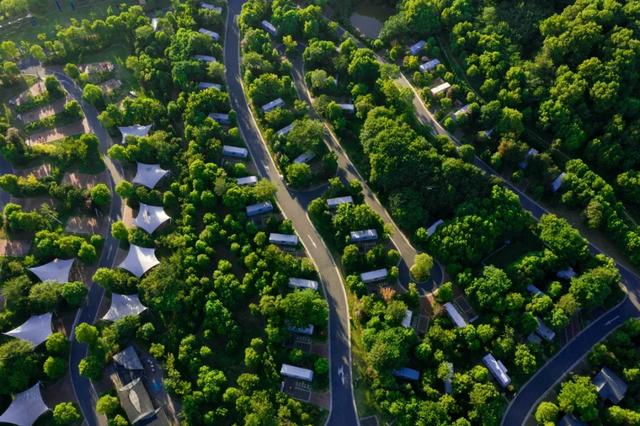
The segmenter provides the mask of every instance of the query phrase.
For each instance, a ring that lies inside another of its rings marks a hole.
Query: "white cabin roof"
[[[555,178],[551,185],[552,192],[557,192],[560,188],[566,176],[566,172],[562,172],[557,178]]]
[[[198,85],[198,89],[203,90],[210,89],[214,89],[220,91],[222,90],[222,85],[220,84],[208,82],[199,82]]]
[[[303,153],[297,157],[293,160],[293,163],[297,164],[306,163],[312,160],[316,156],[315,152],[309,150]]]
[[[46,341],[48,337],[52,334],[52,313],[47,313],[40,315],[33,315],[26,321],[12,330],[2,333],[5,335],[27,341],[35,347]]]
[[[206,55],[196,54],[195,56],[194,54],[194,59],[205,62],[217,62],[217,59],[214,57],[210,55]]]
[[[409,47],[409,52],[410,50],[411,55],[415,55],[421,51],[424,47],[426,45],[426,41],[422,40],[419,41]]]
[[[12,424],[20,426],[32,426],[40,416],[49,410],[42,397],[40,386],[40,381],[30,388],[22,392],[15,395],[10,405],[0,416],[0,422]]]
[[[169,171],[161,168],[159,164],[146,164],[137,162],[137,169],[136,174],[132,181],[134,183],[142,185],[152,190],[157,184]]]
[[[379,269],[366,272],[360,274],[360,277],[363,283],[365,284],[383,280],[387,278],[388,272],[386,268],[381,268],[383,269]]]
[[[293,128],[294,127],[294,123],[292,123],[284,127],[276,132],[276,135],[281,136],[287,135]]]
[[[424,73],[432,70],[437,67],[440,63],[441,62],[437,59],[433,59],[426,62],[425,62],[419,66],[420,71]]]
[[[462,328],[467,326],[467,323],[459,312],[453,304],[448,302],[443,305],[449,317],[452,321],[458,328]]]
[[[353,198],[350,196],[342,196],[344,197],[339,197],[331,198],[327,199],[327,204],[329,208],[337,208],[339,205],[344,204],[353,204]]]
[[[401,323],[402,326],[406,328],[407,328],[411,327],[411,323],[413,315],[413,312],[410,310],[406,310],[405,315]]]
[[[292,365],[286,364],[282,364],[280,374],[286,377],[295,378],[293,379],[298,379],[310,382],[313,380],[313,371],[309,369],[298,367]]]
[[[229,114],[221,113],[210,113],[209,116],[211,118],[215,121],[221,124],[230,124],[230,118]]]
[[[268,21],[266,20],[261,21],[261,23],[262,29],[264,29],[273,36],[274,36],[277,34],[277,30],[275,26]]]
[[[224,156],[232,157],[237,158],[247,158],[248,156],[248,150],[245,148],[228,145],[223,145],[223,148],[222,152]]]
[[[151,206],[140,202],[138,214],[134,220],[135,225],[140,228],[151,234],[166,221],[171,219],[162,206]]]
[[[261,107],[261,110],[265,113],[266,113],[280,107],[284,106],[285,104],[284,100],[282,98],[278,98],[269,102]]]
[[[204,2],[200,2],[200,7],[206,9],[211,10],[217,13],[221,13],[222,11],[222,7],[214,5],[209,3]]]
[[[252,217],[261,214],[267,213],[273,211],[273,206],[271,202],[266,201],[266,202],[259,203],[247,206],[246,209],[246,213],[248,217]]]
[[[148,308],[141,303],[137,294],[126,295],[114,293],[111,294],[111,304],[109,310],[102,318],[104,320],[111,321],[115,321],[127,316],[137,316]]]
[[[129,251],[126,257],[117,267],[127,270],[139,278],[146,272],[160,263],[155,254],[155,248],[146,248],[131,244],[129,248]]]
[[[378,239],[378,234],[376,229],[365,229],[367,230],[350,231],[350,237],[351,241],[355,243],[369,241],[374,241]]]
[[[319,285],[318,281],[306,279],[298,278],[289,278],[289,287],[307,289],[318,290]]]
[[[280,245],[295,246],[298,244],[298,239],[297,235],[293,234],[271,233],[269,235],[269,243],[274,244]]]
[[[436,95],[450,88],[451,86],[448,82],[444,82],[430,89],[431,93],[434,95]]]
[[[258,182],[258,178],[255,176],[247,176],[245,177],[237,178],[236,181],[237,185],[241,186],[254,184]]]
[[[67,283],[69,280],[70,271],[75,259],[57,259],[57,258],[52,261],[36,267],[26,268],[30,271],[42,281],[54,281],[60,283]]]
[[[217,41],[220,39],[220,35],[217,32],[209,30],[204,28],[200,28],[198,31],[199,33],[204,34],[210,37],[215,41]]]
[[[437,228],[444,224],[444,221],[441,219],[435,222],[430,226],[428,227],[427,232],[427,236],[431,236],[436,232]]]
[[[511,382],[511,380],[507,373],[506,367],[490,353],[488,353],[481,359],[485,365],[489,370],[499,384],[504,388],[508,386]]]

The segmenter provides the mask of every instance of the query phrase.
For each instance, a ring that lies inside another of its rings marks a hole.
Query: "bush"
[[[72,403],[68,402],[64,402],[56,405],[53,411],[53,416],[54,424],[60,426],[72,425],[80,421],[81,417],[78,411]]]
[[[304,163],[300,164],[295,163],[289,165],[286,170],[286,177],[289,184],[293,187],[299,188],[308,186],[311,183],[312,177],[311,169],[309,165]]]

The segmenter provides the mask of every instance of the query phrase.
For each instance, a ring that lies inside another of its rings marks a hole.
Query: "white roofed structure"
[[[360,275],[361,280],[364,284],[378,282],[386,279],[388,275],[388,272],[386,268],[381,268],[383,269],[379,269],[362,273]]]
[[[436,232],[437,228],[444,224],[444,221],[440,219],[433,223],[427,230],[427,236],[431,236]]]
[[[426,62],[425,62],[419,66],[419,69],[422,73],[431,71],[437,67],[440,63],[441,62],[437,59],[433,59]]]
[[[27,341],[35,347],[46,341],[48,337],[52,334],[52,327],[51,323],[52,319],[52,313],[47,313],[45,314],[32,316],[22,324],[14,329],[3,333],[5,335]]]
[[[119,267],[128,271],[139,278],[146,272],[160,263],[155,254],[155,248],[146,248],[131,244],[127,256],[118,266]]]
[[[32,426],[40,416],[49,410],[42,397],[40,386],[40,381],[30,388],[20,393],[16,394],[10,405],[0,416],[0,423],[7,423],[22,426]]]
[[[220,39],[220,35],[216,32],[203,28],[201,28],[197,31],[200,33],[206,35],[210,37],[215,41],[217,41]]]
[[[421,40],[409,47],[409,51],[411,55],[416,55],[423,49],[426,44],[426,41],[422,40]]]
[[[449,89],[451,86],[448,82],[444,82],[430,89],[432,95],[436,95],[445,91]]]
[[[505,366],[490,353],[487,353],[482,359],[483,362],[488,369],[501,386],[505,388],[511,383],[511,379],[507,374],[507,370]]]
[[[294,123],[292,123],[288,125],[277,131],[276,134],[278,136],[282,136],[286,135],[293,129],[294,125]]]
[[[538,335],[548,342],[550,342],[554,339],[556,335],[554,331],[549,328],[541,319],[537,318],[536,319],[538,325],[535,331]]]
[[[273,36],[277,35],[277,30],[275,26],[268,21],[264,20],[260,22],[263,29]]]
[[[561,279],[569,280],[575,277],[576,273],[573,269],[572,267],[568,267],[562,270],[561,270],[556,273],[556,277],[560,278]]]
[[[309,369],[294,366],[287,364],[282,364],[281,371],[280,370],[281,375],[291,378],[296,379],[302,380],[310,382],[313,380],[313,371]]]
[[[532,284],[531,284],[526,287],[526,288],[529,293],[534,296],[541,295],[545,294],[539,289],[539,288]]]
[[[518,163],[519,167],[522,169],[526,169],[528,165],[528,159],[531,157],[539,154],[539,151],[534,148],[530,148],[527,152],[524,159]]]
[[[563,182],[566,176],[566,172],[562,172],[558,177],[554,179],[554,180],[551,184],[551,189],[554,193],[558,191],[562,185]]]
[[[128,136],[137,137],[144,137],[148,135],[151,129],[152,125],[131,125],[133,126],[118,127],[122,135],[122,143],[124,144]]]
[[[217,13],[221,13],[222,11],[222,7],[214,5],[209,3],[203,2],[201,2],[200,5],[201,8],[211,10]]]
[[[222,85],[220,84],[208,82],[199,82],[198,85],[198,89],[204,90],[207,89],[214,89],[219,91],[222,89]]]
[[[61,283],[67,283],[69,280],[70,271],[75,259],[55,259],[48,263],[36,267],[26,268],[30,271],[42,281],[53,281]]]
[[[443,305],[447,313],[447,314],[454,324],[459,328],[463,328],[467,326],[467,323],[459,312],[452,303],[448,302]]]
[[[157,184],[169,171],[161,168],[159,164],[146,164],[137,162],[137,169],[136,174],[132,181],[134,183],[142,185],[152,190]]]
[[[273,211],[273,206],[271,202],[267,201],[247,206],[246,209],[246,213],[248,217],[253,217],[262,214],[268,213]]]
[[[133,346],[128,346],[123,350],[113,355],[113,361],[128,370],[144,370],[143,366]]]
[[[270,233],[269,236],[269,243],[278,245],[291,246],[297,246],[298,242],[298,237],[294,234]]]
[[[198,55],[194,55],[194,59],[204,62],[217,62],[217,59],[214,57],[210,55],[206,55],[196,54]]]
[[[129,316],[136,316],[145,311],[148,308],[141,303],[137,294],[127,295],[112,293],[111,298],[111,305],[108,311],[102,318],[103,320],[114,321]]]
[[[313,335],[314,330],[314,326],[313,324],[309,324],[309,325],[305,327],[301,327],[289,326],[287,327],[288,331],[292,332],[293,333],[306,335],[310,336]]]
[[[355,112],[355,108],[354,104],[350,103],[338,103],[338,105],[340,108],[342,110],[346,112],[351,113]]]
[[[297,164],[306,163],[310,161],[315,158],[316,154],[312,151],[310,150],[303,153],[297,157],[293,160],[293,163]]]
[[[318,281],[299,278],[289,278],[288,285],[289,283],[289,287],[295,288],[306,289],[318,290],[319,285]]]
[[[248,176],[244,177],[238,178],[236,180],[237,185],[241,186],[250,185],[254,184],[258,182],[258,178],[255,176]]]
[[[465,115],[469,112],[470,108],[470,104],[466,104],[453,113],[452,117],[456,120]]]
[[[159,19],[155,17],[151,19],[151,25],[154,31],[156,32],[159,21]]]
[[[269,112],[277,108],[279,108],[285,105],[285,101],[281,98],[277,98],[277,99],[271,101],[261,107],[261,110],[265,113]]]
[[[245,148],[228,145],[223,145],[223,149],[222,152],[224,156],[235,158],[239,158],[243,159],[248,157],[248,150]]]
[[[378,234],[376,229],[366,229],[368,230],[350,231],[350,238],[352,242],[357,243],[365,242],[370,241],[374,241],[378,239]]]
[[[212,113],[208,115],[210,116],[209,117],[220,124],[227,125],[229,125],[231,122],[229,114],[221,113]]]
[[[350,196],[343,196],[345,197],[341,197],[331,198],[327,199],[327,204],[329,208],[334,209],[338,207],[339,205],[344,204],[353,204],[353,198]]]
[[[410,310],[406,310],[405,315],[402,320],[401,325],[406,328],[412,327],[411,326],[411,324],[413,316],[413,312]]]
[[[134,220],[134,224],[138,227],[143,229],[150,234],[151,234],[166,221],[171,219],[162,206],[151,206],[140,202],[138,214]]]

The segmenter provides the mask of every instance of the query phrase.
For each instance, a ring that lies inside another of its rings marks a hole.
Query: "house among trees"
[[[409,47],[409,53],[414,56],[421,52],[426,44],[426,40],[420,40],[414,44]]]
[[[468,324],[453,304],[448,302],[443,305],[447,314],[456,327],[463,328],[467,326]]]
[[[551,189],[553,193],[556,193],[560,188],[566,176],[566,172],[562,172],[559,176],[555,178],[551,184]]]
[[[588,426],[587,424],[579,420],[572,415],[570,414],[565,414],[567,415],[563,416],[557,424],[557,426]]]
[[[223,145],[223,149],[222,150],[223,156],[234,158],[245,159],[248,157],[248,150],[245,148],[228,145]]]
[[[318,281],[305,279],[301,278],[289,278],[288,285],[292,288],[307,289],[318,290],[319,286]]]
[[[277,137],[278,136],[282,136],[286,135],[293,129],[294,125],[294,123],[292,123],[282,128],[276,132]]]
[[[526,287],[526,288],[529,293],[534,296],[543,295],[545,294],[539,289],[539,288],[532,284],[531,284]]]
[[[268,21],[266,20],[262,20],[261,23],[262,28],[266,31],[272,36],[276,36],[277,34],[277,30],[275,26]]]
[[[52,312],[39,315],[34,315],[17,327],[12,330],[3,333],[4,335],[20,339],[25,341],[36,347],[47,340],[52,333]]]
[[[617,405],[623,398],[627,390],[627,384],[615,373],[609,368],[604,366],[593,379],[592,382],[596,387],[601,398],[608,400]]]
[[[350,239],[352,243],[356,244],[361,252],[365,252],[366,251],[375,245],[378,239],[378,233],[376,229],[365,229],[367,230],[350,231]]]
[[[410,328],[412,325],[413,311],[407,309],[403,318],[401,325],[406,328]]]
[[[198,89],[203,90],[210,89],[214,89],[220,91],[222,90],[222,85],[220,84],[208,82],[201,82],[199,83],[198,84]]]
[[[383,281],[387,279],[388,275],[388,271],[385,267],[381,269],[379,269],[362,273],[360,275],[361,281],[365,284],[370,284]]]
[[[337,209],[338,206],[342,204],[353,204],[353,198],[350,196],[346,196],[342,197],[338,197],[332,198],[327,199],[327,206],[331,209]]]
[[[258,178],[255,176],[247,176],[245,177],[238,178],[237,177],[236,182],[238,186],[252,185],[258,182]]]
[[[272,212],[273,210],[273,206],[271,202],[267,201],[247,206],[246,209],[246,213],[249,218]]]
[[[561,270],[556,273],[556,277],[561,279],[568,280],[572,279],[576,274],[576,272],[570,267],[564,268],[566,269]]]
[[[277,245],[291,248],[295,248],[298,244],[298,239],[297,235],[293,234],[271,233],[269,235],[269,243]]]
[[[162,407],[155,409],[148,392],[141,378],[138,377],[127,384],[118,388],[117,392],[120,403],[126,414],[130,424],[134,425],[138,424],[148,426],[167,426],[171,425]]]
[[[470,104],[467,104],[460,108],[452,114],[452,118],[455,120],[461,119],[459,118],[463,116],[464,116],[467,114],[468,114],[470,108]]]
[[[209,3],[203,2],[201,2],[200,5],[201,8],[211,10],[219,14],[222,12],[222,7],[214,5]]]
[[[482,359],[483,363],[488,369],[499,384],[505,389],[511,383],[511,379],[507,374],[507,368],[503,365],[501,361],[495,359],[495,357],[491,353],[487,353]]]
[[[452,380],[454,376],[454,368],[452,363],[450,362],[444,362],[447,366],[448,370],[447,376],[443,379],[445,393],[450,395],[453,391],[452,384]]]
[[[338,103],[338,105],[345,113],[352,114],[355,112],[355,108],[354,104],[350,103]]]
[[[309,325],[305,327],[301,327],[289,326],[287,327],[288,331],[292,332],[293,333],[309,336],[313,335],[314,330],[315,328],[313,324],[309,324]]]
[[[283,363],[281,367],[280,374],[283,376],[288,378],[310,382],[313,380],[313,371],[309,369],[299,367]]]
[[[524,170],[528,165],[528,159],[531,157],[539,154],[539,151],[534,148],[530,148],[527,152],[524,159],[520,162],[518,163],[520,168]]]
[[[430,226],[427,229],[427,236],[429,237],[433,235],[437,229],[439,227],[444,224],[444,220],[440,219],[435,222]]]
[[[269,102],[261,107],[261,109],[263,113],[267,113],[281,107],[285,105],[285,101],[281,98],[277,98]]]
[[[295,164],[299,164],[306,163],[310,161],[315,158],[316,155],[314,151],[308,150],[303,153],[294,159],[293,162]]]
[[[221,113],[210,113],[209,116],[211,118],[215,121],[222,125],[229,125],[232,123],[231,122],[229,114]]]
[[[431,94],[435,96],[448,90],[451,86],[448,82],[444,82],[430,89],[431,93]]]
[[[420,377],[420,372],[414,369],[406,367],[401,368],[393,370],[392,375],[398,378],[410,381],[418,381]]]
[[[194,55],[194,59],[204,62],[209,62],[207,63],[213,62],[217,62],[217,59],[214,57],[209,55],[205,55],[197,54],[198,55]]]
[[[198,31],[199,33],[204,34],[210,37],[215,41],[219,41],[220,37],[220,35],[216,32],[204,28],[200,28]]]
[[[432,59],[420,65],[419,68],[420,72],[425,73],[425,72],[429,72],[436,68],[440,63],[441,62],[437,59]]]
[[[0,423],[12,424],[22,426],[32,426],[40,416],[49,410],[42,397],[39,381],[34,386],[20,393],[16,394],[9,406],[0,416]]]
[[[554,331],[549,328],[541,319],[537,318],[536,319],[538,325],[535,331],[539,336],[548,342],[550,342],[554,339],[556,335]]]

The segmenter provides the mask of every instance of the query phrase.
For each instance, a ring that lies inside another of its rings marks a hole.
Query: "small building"
[[[209,114],[209,117],[220,124],[225,125],[230,125],[231,123],[230,117],[229,114],[219,113],[213,113]]]
[[[220,37],[220,35],[216,32],[203,28],[201,28],[197,31],[200,33],[206,35],[210,37],[215,41],[219,41]]]
[[[244,159],[248,157],[248,150],[245,148],[228,145],[223,145],[223,149],[222,152],[224,156],[228,157]]]
[[[465,105],[453,113],[452,118],[455,120],[457,120],[464,116],[468,114],[470,109],[470,104],[467,104]]]
[[[566,172],[562,172],[559,176],[555,178],[551,184],[551,189],[553,193],[556,193],[560,188],[561,187],[566,176]]]
[[[298,239],[297,235],[293,234],[271,233],[269,235],[269,243],[272,244],[285,246],[294,247],[298,245]]]
[[[379,269],[362,273],[360,275],[361,281],[365,284],[373,283],[381,281],[386,280],[388,275],[388,271],[385,267],[381,269]]]
[[[145,230],[147,233],[151,234],[165,222],[171,219],[162,206],[153,206],[142,203],[139,203],[139,209],[138,214],[134,220],[134,224],[138,227]]]
[[[198,55],[194,55],[194,59],[204,62],[217,62],[216,58],[212,56],[208,55],[204,55],[196,54]]]
[[[448,394],[452,394],[453,390],[452,385],[452,380],[454,376],[454,368],[452,363],[450,362],[446,362],[447,368],[448,368],[448,372],[447,376],[443,379],[445,393]]]
[[[161,407],[159,409],[155,409],[148,392],[141,379],[137,378],[126,385],[117,389],[118,396],[120,403],[126,414],[130,424],[150,424],[160,426],[171,425]]]
[[[574,271],[572,267],[568,267],[562,270],[561,270],[556,273],[556,277],[561,279],[568,280],[569,280],[576,276],[576,272]]]
[[[294,127],[294,123],[292,123],[284,127],[276,132],[276,135],[280,137],[283,136],[287,135],[293,128]]]
[[[338,103],[337,105],[345,112],[351,114],[352,114],[355,112],[355,108],[354,104],[350,103]]]
[[[300,334],[309,336],[313,335],[314,329],[314,325],[312,324],[307,325],[309,326],[303,327],[288,326],[287,329],[289,331],[296,334]]]
[[[538,325],[535,331],[539,336],[548,342],[550,342],[554,339],[556,335],[554,331],[549,328],[543,321],[538,318],[536,318]]]
[[[627,384],[615,373],[609,368],[604,366],[593,379],[592,382],[596,387],[601,398],[608,400],[617,405],[623,398],[627,390]]]
[[[539,288],[532,284],[526,287],[527,291],[533,296],[544,295],[544,294]]]
[[[374,241],[378,241],[378,234],[376,229],[365,229],[367,230],[351,231],[350,236],[351,242],[358,244],[358,243],[362,243]]]
[[[414,369],[406,367],[401,368],[393,370],[392,375],[396,377],[404,380],[413,381],[418,381],[420,377],[420,372]]]
[[[138,246],[134,244],[130,244],[128,253],[124,260],[117,266],[130,272],[134,275],[139,278],[149,270],[156,266],[160,263],[155,254],[155,248],[149,248]]]
[[[436,232],[437,228],[444,224],[444,221],[441,219],[435,222],[430,226],[427,229],[427,236],[429,237],[433,235]]]
[[[268,21],[266,20],[262,20],[261,23],[262,28],[270,34],[270,35],[275,36],[277,35],[277,30],[275,26]]]
[[[429,72],[435,69],[441,62],[437,59],[432,59],[420,65],[419,68],[420,72],[425,73],[425,72]]]
[[[437,95],[448,90],[451,86],[448,82],[444,82],[430,89],[432,95]]]
[[[273,206],[271,202],[267,201],[247,206],[246,209],[246,213],[248,217],[253,217],[267,213],[273,212]]]
[[[560,420],[557,424],[557,426],[588,426],[587,424],[579,420],[572,415],[568,414],[563,417]]]
[[[427,41],[421,40],[409,47],[409,53],[414,56],[421,52],[425,46]]]
[[[240,186],[252,185],[258,182],[258,178],[255,176],[247,176],[245,177],[237,178],[236,181],[237,185]]]
[[[313,151],[310,150],[303,153],[297,157],[293,160],[293,163],[296,164],[306,163],[314,159],[316,155]]]
[[[288,285],[292,288],[307,289],[318,290],[319,286],[318,281],[300,278],[289,278]]]
[[[263,113],[267,113],[281,107],[285,105],[285,101],[281,98],[277,98],[277,99],[271,101],[261,107],[261,109]]]
[[[214,5],[209,3],[203,2],[201,2],[200,5],[201,8],[211,10],[219,14],[222,12],[222,7]]]
[[[150,189],[153,189],[163,177],[167,175],[170,172],[161,168],[159,164],[146,164],[137,162],[137,167],[136,174],[131,182],[142,185]]]
[[[412,311],[407,309],[403,318],[401,325],[406,328],[410,328],[411,326],[413,316],[413,312]]]
[[[353,204],[353,198],[350,196],[345,196],[341,197],[331,198],[327,199],[327,204],[330,209],[337,209],[338,206],[342,204]]]
[[[490,353],[487,353],[482,359],[483,363],[489,370],[498,383],[505,389],[511,382],[511,378],[507,375],[507,370],[505,366]]]
[[[467,322],[465,320],[453,304],[448,302],[443,305],[447,314],[453,323],[459,328],[463,328],[467,326]]]
[[[144,369],[139,357],[133,346],[128,346],[122,351],[113,355],[113,361],[119,365],[127,370],[142,370]]]
[[[201,82],[199,83],[198,84],[198,89],[203,90],[210,89],[214,89],[220,91],[222,90],[222,86],[221,84],[206,82]]]
[[[313,381],[313,371],[309,369],[298,367],[283,363],[281,367],[280,374],[286,377],[309,382]]]
[[[520,162],[519,163],[519,167],[523,170],[527,168],[528,164],[528,159],[531,157],[539,154],[538,150],[534,148],[530,148],[527,152],[524,159]]]

